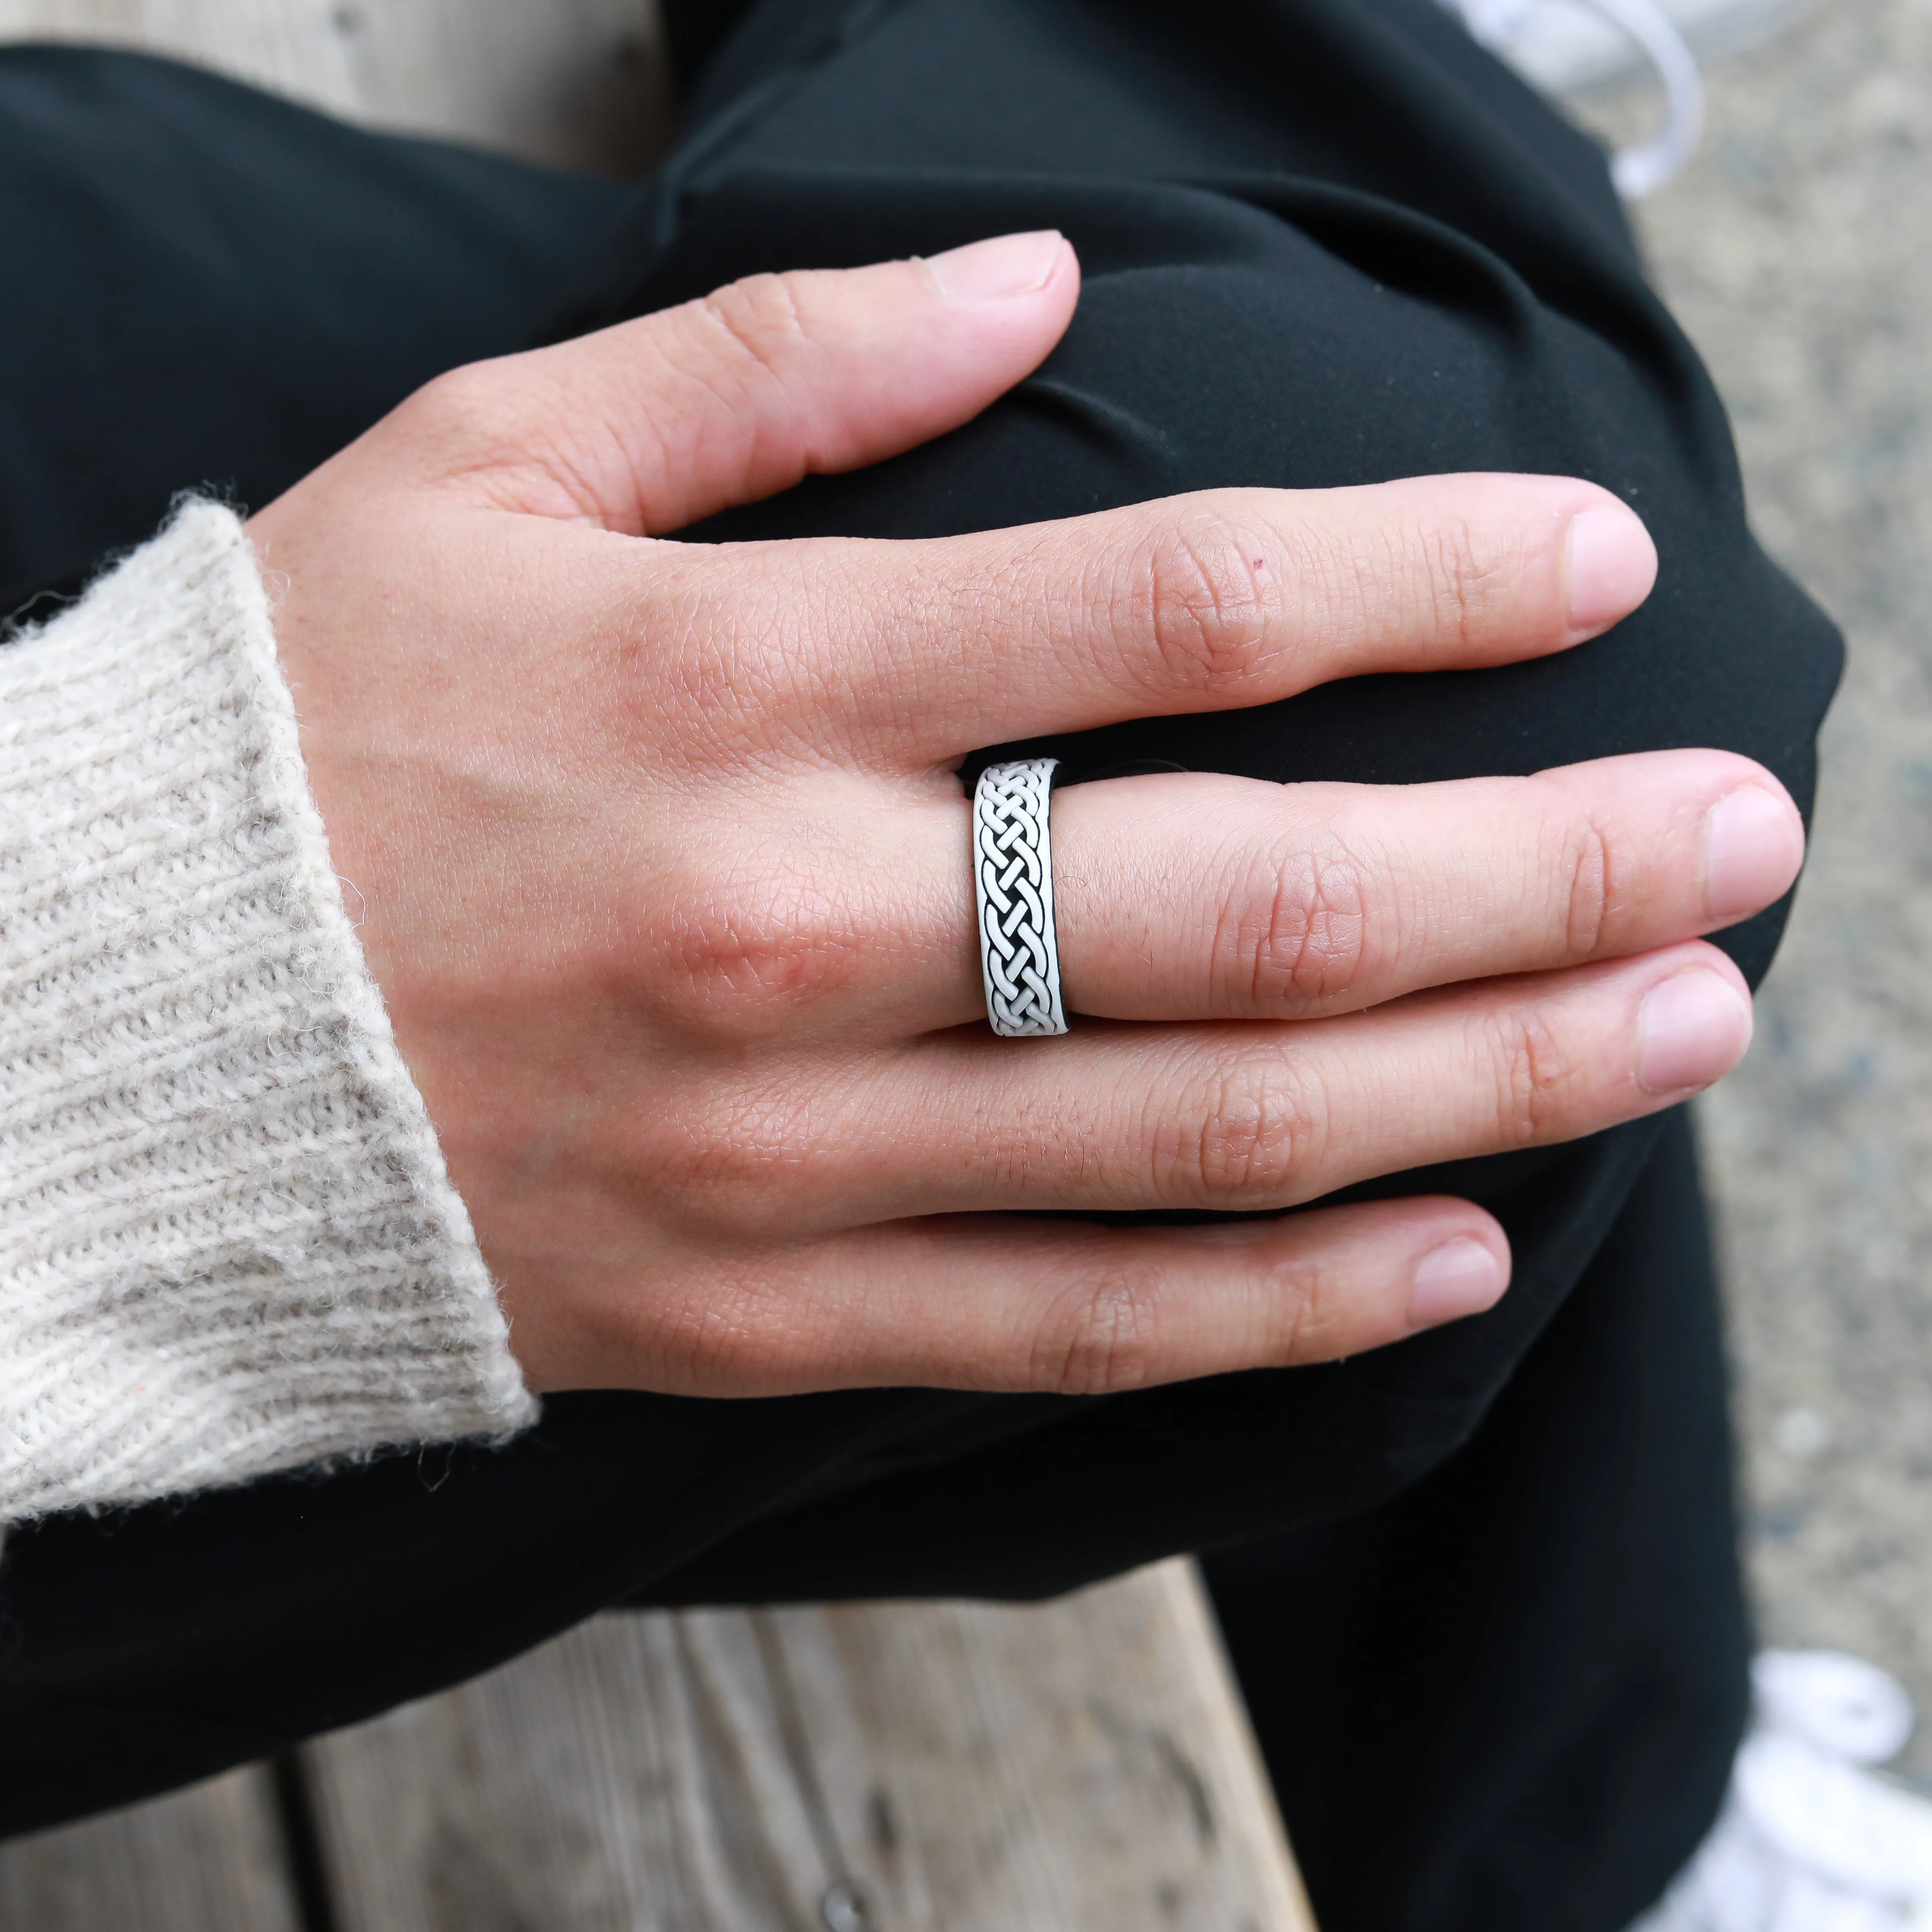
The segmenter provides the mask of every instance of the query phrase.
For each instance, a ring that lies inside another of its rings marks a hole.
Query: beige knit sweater
[[[64,614],[0,650],[0,1523],[56,1510],[131,1502],[397,1444],[504,1433],[533,1415],[472,1229],[361,954],[308,784],[264,590],[242,530],[229,511],[197,502]]]

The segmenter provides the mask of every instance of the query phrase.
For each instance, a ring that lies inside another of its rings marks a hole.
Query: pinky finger
[[[860,1386],[916,1386],[1092,1395],[1253,1368],[1314,1364],[1371,1349],[1492,1306],[1507,1288],[1510,1262],[1506,1237],[1493,1219],[1467,1201],[1424,1198],[1316,1210],[1270,1220],[1122,1229],[1024,1216],[962,1215],[884,1224],[837,1237],[793,1257],[780,1280],[739,1277],[724,1295],[706,1295],[706,1320],[666,1336],[638,1335],[643,1384],[699,1394],[765,1395]]]

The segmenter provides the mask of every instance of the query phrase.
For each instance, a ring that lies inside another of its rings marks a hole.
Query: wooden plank
[[[1307,1932],[1312,1924],[1192,1567],[1177,1562],[1039,1608],[940,1603],[606,1616],[478,1682],[313,1745],[307,1755],[325,1862],[343,1932],[491,1932],[537,1925],[572,1932],[700,1928],[732,1932],[1133,1932],[1187,1925],[1235,1932]]]
[[[641,171],[663,150],[672,128],[672,108],[657,0],[0,0],[0,40],[44,39],[126,45],[194,62],[354,120],[475,142],[551,164],[620,172]]]
[[[1193,1566],[1176,1562],[1053,1606],[1023,1609],[954,1604],[788,1611],[780,1614],[785,1670],[807,1729],[838,1844],[852,1847],[850,1870],[884,1925],[1114,1929],[1180,1926],[1287,1932],[1311,1924],[1274,1802]]]
[[[302,1932],[268,1773],[257,1768],[231,1774],[170,1797],[0,1845],[0,1925],[24,1932]]]

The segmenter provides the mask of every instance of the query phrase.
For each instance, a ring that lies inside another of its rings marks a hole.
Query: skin
[[[1703,750],[1618,758],[1520,778],[1396,789],[1140,776],[1064,790],[1052,808],[1068,1036],[1002,1042],[983,1023],[960,759],[979,745],[1126,718],[1258,704],[1359,673],[1480,667],[1563,650],[1609,627],[1648,594],[1655,554],[1635,515],[1594,485],[1562,478],[1461,476],[1318,493],[1228,490],[946,541],[680,544],[665,536],[713,510],[891,455],[966,421],[1039,363],[1072,317],[1079,278],[1071,248],[1046,235],[1004,238],[930,262],[760,278],[582,340],[440,378],[254,520],[314,786],[368,957],[473,1220],[531,1384],[746,1396],[875,1384],[1091,1392],[1359,1352],[1492,1304],[1508,1279],[1503,1232],[1472,1203],[1428,1197],[1220,1226],[1117,1230],[1019,1210],[1290,1207],[1370,1175],[1580,1136],[1678,1102],[1729,1070],[1750,1036],[1747,989],[1705,934],[1774,902],[1802,862],[1799,817],[1774,777],[1745,759]]]

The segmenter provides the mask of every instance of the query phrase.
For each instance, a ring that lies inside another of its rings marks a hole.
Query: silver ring
[[[973,800],[974,876],[983,979],[988,1018],[995,1033],[1007,1038],[1058,1035],[1069,1031],[1063,1001],[1054,908],[1049,814],[1051,777],[1059,761],[1048,758],[1002,764],[986,768],[979,778]]]

